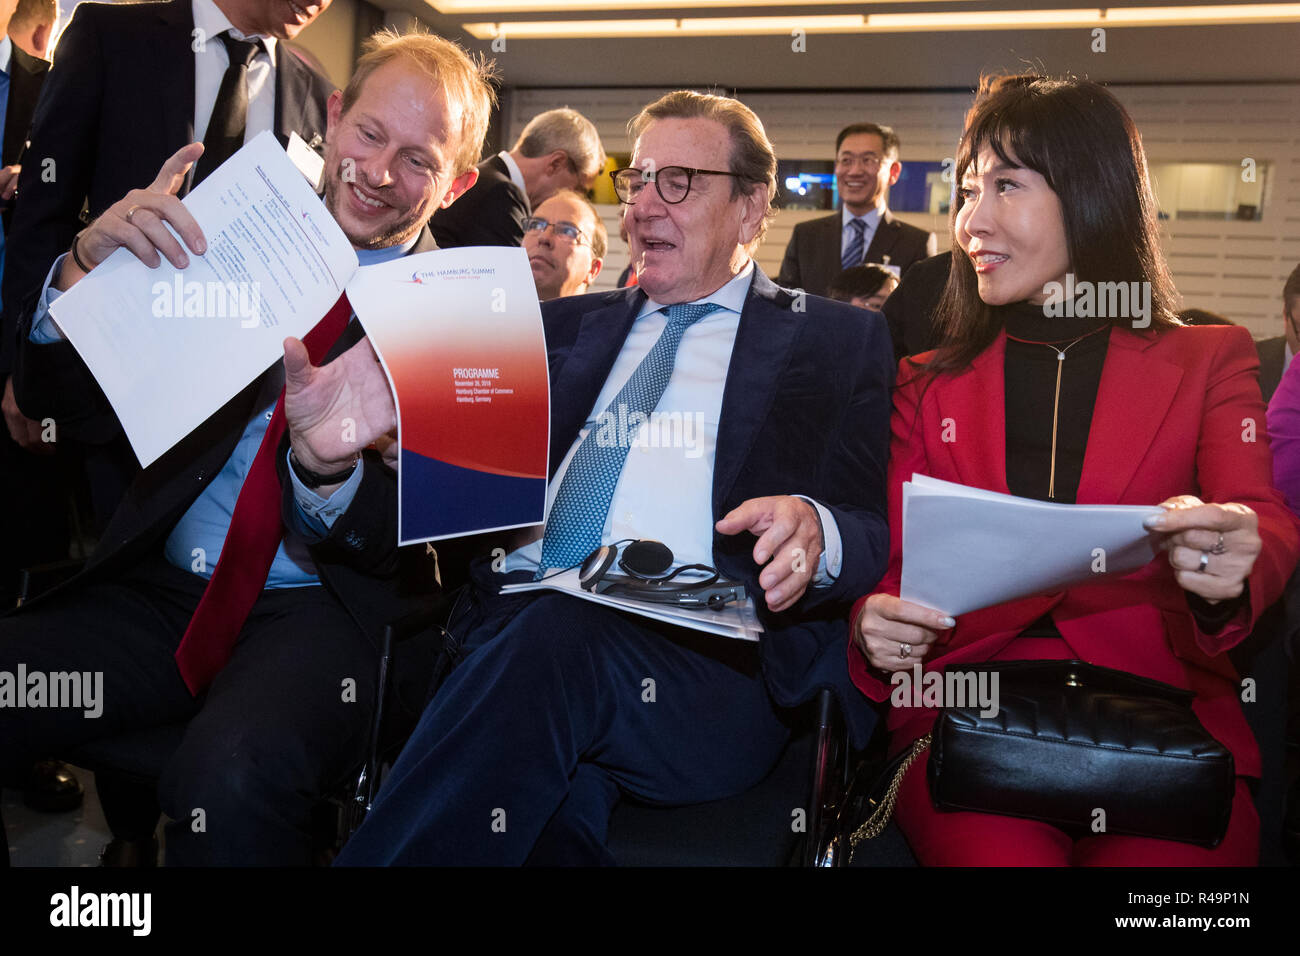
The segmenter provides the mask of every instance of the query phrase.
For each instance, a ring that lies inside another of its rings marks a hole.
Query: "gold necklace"
[[[1056,352],[1058,361],[1056,375],[1054,398],[1048,497],[1054,500],[1054,491],[1059,409],[1059,397],[1065,353],[1074,345],[1108,327],[1103,326],[1075,339],[1061,349],[1049,342],[1040,342],[1023,339],[1007,334],[1008,339],[1026,344],[1046,346]]]

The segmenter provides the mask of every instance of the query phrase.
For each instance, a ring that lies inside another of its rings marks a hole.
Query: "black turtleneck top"
[[[1110,338],[1109,325],[1094,318],[1045,317],[1042,307],[1022,302],[995,309],[1007,332],[1004,366],[1007,489],[1016,496],[1070,504],[1076,503],[1091,422]],[[1186,591],[1190,609],[1204,632],[1216,633],[1235,615],[1246,598],[1245,590],[1238,599],[1211,604]],[[1061,373],[1056,443],[1054,496],[1048,496],[1052,459],[1052,433],[1058,365]],[[1060,635],[1048,614],[1034,623],[1025,633],[1036,637]]]

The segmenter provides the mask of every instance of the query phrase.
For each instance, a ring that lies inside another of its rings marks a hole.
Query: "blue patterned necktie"
[[[538,579],[550,568],[575,567],[599,546],[610,504],[629,449],[630,439],[637,431],[629,427],[625,437],[615,428],[601,428],[602,423],[629,420],[638,413],[647,417],[655,410],[671,377],[680,341],[691,324],[723,307],[714,303],[669,305],[665,310],[668,321],[659,338],[608,407],[599,417],[575,452],[554,499],[545,528]],[[607,439],[611,431],[618,437],[614,442]]]
[[[847,248],[843,253],[841,265],[843,270],[862,264],[865,255],[864,236],[866,224],[863,220],[855,218],[849,221],[848,225],[854,230]]]

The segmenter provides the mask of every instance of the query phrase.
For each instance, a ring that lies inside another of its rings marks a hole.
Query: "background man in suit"
[[[640,284],[637,288],[556,300],[542,305],[551,362],[551,474],[546,525],[532,528],[495,573],[487,561],[474,565],[473,611],[449,625],[471,653],[438,692],[394,768],[373,811],[339,858],[340,863],[607,863],[604,832],[620,790],[667,804],[711,800],[744,791],[771,770],[790,735],[781,713],[826,685],[838,691],[856,742],[862,744],[874,718],[848,685],[843,603],[882,572],[887,534],[882,489],[892,362],[887,333],[877,315],[816,298],[804,310],[759,271],[750,258],[772,213],[776,160],[760,121],[746,106],[727,98],[677,91],[648,106],[633,122],[634,164],[616,179]],[[575,565],[599,544],[648,537],[667,543],[679,563],[707,563],[746,587],[766,630],[758,644],[685,630],[558,593],[500,596],[498,586]],[[702,423],[694,442],[648,442],[640,432],[611,442],[603,429],[626,409],[631,414],[685,416]]]
[[[837,187],[842,203],[841,211],[833,215],[797,224],[787,247],[778,280],[779,284],[817,295],[825,295],[832,279],[843,269],[865,263],[887,264],[901,274],[917,261],[935,255],[937,247],[936,235],[894,219],[887,208],[888,189],[900,176],[899,139],[890,127],[867,123],[849,125],[837,136],[835,166]]]
[[[543,301],[561,297],[583,294],[599,274],[607,247],[607,232],[593,206],[582,196],[572,190],[565,190],[551,196],[537,207],[536,215],[526,219],[523,246],[528,255],[539,299]]]
[[[480,245],[520,246],[524,235],[523,221],[548,197],[564,188],[586,192],[605,165],[605,154],[594,125],[578,112],[564,107],[539,114],[526,125],[512,150],[501,152],[479,164],[479,178],[474,190],[459,203],[436,214],[430,227],[441,248]]]
[[[322,406],[321,375],[304,371],[309,361],[343,355],[323,368],[375,363],[374,354],[342,307],[333,310],[303,343],[286,339],[285,365],[270,369],[137,478],[83,574],[0,622],[0,671],[103,673],[102,716],[85,720],[80,709],[7,710],[0,742],[0,771],[83,740],[188,720],[185,737],[160,783],[160,806],[175,821],[166,837],[169,863],[302,864],[309,860],[312,799],[361,761],[373,696],[376,637],[386,620],[427,604],[435,590],[431,565],[420,548],[398,552],[377,533],[396,516],[396,475],[375,454],[351,443],[344,465],[322,464],[312,450],[348,438]],[[325,201],[365,265],[434,247],[426,225],[434,209],[451,202],[472,184],[494,97],[484,67],[448,41],[425,35],[380,34],[371,40],[347,90],[329,97]],[[175,195],[202,147],[193,143],[170,157],[150,189],[130,191],[77,237],[70,253],[57,262],[35,318],[24,321],[15,375],[20,399],[43,390],[67,430],[105,433],[119,426],[79,359],[48,317],[48,301],[119,247],[129,245],[147,264],[183,267],[188,254],[162,226],[169,222],[194,254],[204,251],[203,234]],[[284,413],[273,413],[284,383]]]
[[[1300,348],[1300,264],[1291,273],[1285,283],[1282,295],[1282,315],[1284,330],[1283,335],[1257,341],[1256,345],[1260,360],[1260,385],[1265,403],[1270,400],[1288,366]]]
[[[19,316],[30,308],[55,258],[67,250],[74,234],[132,189],[153,180],[163,163],[187,142],[204,141],[209,149],[201,167],[243,143],[232,131],[242,130],[245,139],[272,128],[283,145],[293,131],[310,143],[325,132],[325,102],[335,85],[303,62],[283,40],[294,37],[330,4],[328,0],[295,5],[284,0],[171,0],[165,3],[81,4],[59,41],[59,65],[51,70],[37,110],[19,187],[23,197],[9,231],[0,323],[0,379],[5,379],[3,409],[10,436],[27,448],[38,448],[40,430],[32,423],[47,417],[39,407],[18,408],[10,379]],[[97,524],[104,525],[139,467],[124,438],[87,435],[86,461]],[[236,52],[252,50],[242,42],[261,38],[245,72],[231,67],[227,42],[239,39]],[[233,71],[230,94],[219,96],[226,74]],[[195,180],[187,179],[178,193],[183,197]]]
[[[56,25],[59,17],[59,8],[57,0],[18,0],[14,13],[8,24],[8,35],[16,47],[24,51],[28,56],[42,60],[47,60]]]

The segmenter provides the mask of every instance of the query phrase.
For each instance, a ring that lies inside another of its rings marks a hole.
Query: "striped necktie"
[[[723,307],[714,303],[672,305],[665,309],[668,321],[659,338],[607,409],[601,414],[573,455],[553,502],[546,524],[538,579],[550,568],[567,568],[577,565],[599,546],[607,515],[629,449],[627,442],[607,440],[610,429],[599,428],[600,422],[627,420],[638,414],[647,418],[655,409],[667,386],[674,367],[677,350],[687,329],[701,318]]]
[[[862,219],[855,218],[850,220],[848,224],[853,230],[848,246],[843,253],[841,265],[842,269],[846,269],[862,264],[865,255],[864,236],[866,224]]]

